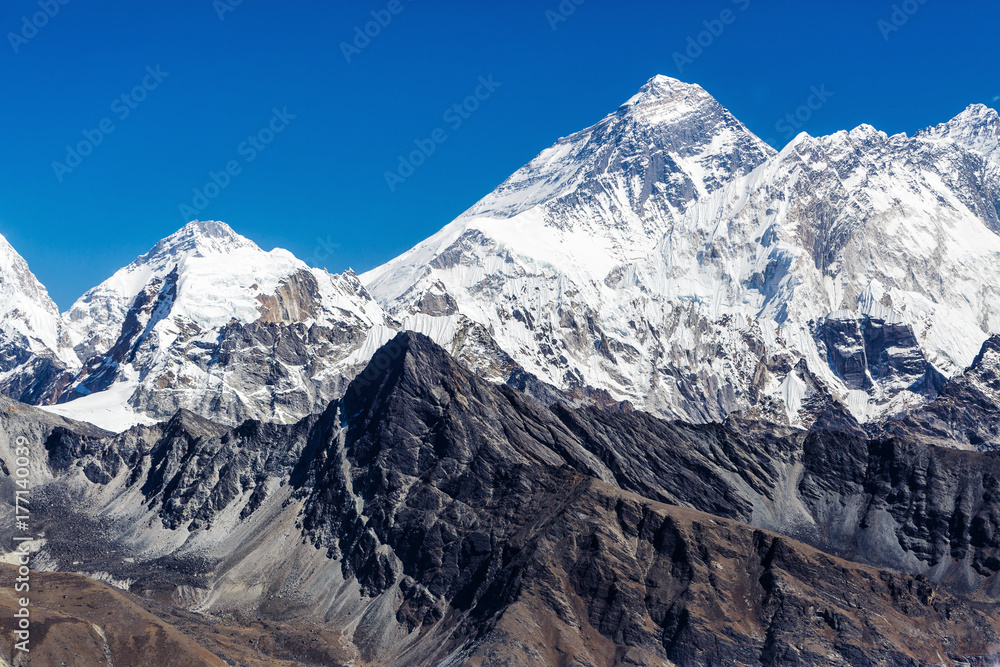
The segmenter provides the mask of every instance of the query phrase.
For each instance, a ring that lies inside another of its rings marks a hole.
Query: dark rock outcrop
[[[994,335],[984,343],[973,363],[965,372],[944,383],[937,398],[926,405],[885,422],[881,430],[908,439],[915,439],[947,446],[957,446],[987,450],[1000,450],[1000,335]]]

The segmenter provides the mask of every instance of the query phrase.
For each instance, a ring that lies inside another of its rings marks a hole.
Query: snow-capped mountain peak
[[[631,113],[640,116],[647,122],[655,123],[662,122],[671,122],[696,111],[700,107],[716,103],[714,98],[699,85],[687,83],[664,75],[656,75],[647,81],[634,96],[619,107],[618,114]]]
[[[995,164],[1000,165],[1000,115],[996,110],[979,103],[971,105],[949,121],[919,132],[916,136],[923,139],[936,140],[949,140],[985,156]]]
[[[176,232],[158,242],[148,253],[138,258],[137,263],[147,263],[162,258],[176,260],[188,256],[203,256],[225,254],[244,248],[260,250],[255,243],[236,233],[227,223],[216,221],[201,221],[195,220],[190,222]]]
[[[816,402],[840,398],[863,420],[924,400],[970,362],[986,337],[999,330],[1000,174],[1000,116],[981,104],[913,137],[886,134],[867,124],[820,138],[802,134],[776,154],[701,87],[658,75],[596,124],[558,140],[450,224],[400,257],[361,276],[327,274],[278,249],[265,251],[220,221],[192,221],[88,293],[64,316],[84,368],[59,395],[79,401],[124,385],[131,406],[157,418],[180,406],[233,420],[250,415],[282,421],[314,408],[342,387],[344,378],[399,326],[427,334],[490,380],[547,383],[573,396],[595,396],[690,420],[720,419],[734,411],[755,411],[766,418],[805,425]]]
[[[118,338],[123,323],[135,299],[152,282],[164,280],[171,272],[178,271],[180,281],[203,274],[205,268],[215,265],[222,272],[238,269],[251,269],[268,255],[253,242],[238,234],[226,224],[218,221],[192,221],[174,233],[157,242],[151,249],[118,271],[107,280],[85,293],[64,315],[64,320],[75,336],[74,346],[82,360],[108,351]],[[187,293],[198,300],[226,300],[227,294],[216,289],[198,296],[195,284]],[[211,320],[213,316],[193,308],[195,319]],[[231,305],[215,309],[216,317],[230,318],[222,311],[233,310]],[[287,259],[285,251],[278,251],[276,259]],[[232,266],[226,267],[226,258],[230,258]]]
[[[104,426],[127,425],[132,416],[116,411],[123,401],[147,417],[162,418],[181,407],[232,422],[251,416],[281,421],[299,418],[331,399],[349,378],[341,370],[367,362],[366,356],[394,333],[393,324],[351,271],[341,276],[311,267],[280,247],[267,252],[220,221],[192,221],[81,297],[63,318],[76,335],[76,348],[84,367],[55,398],[70,402],[62,413],[84,418],[97,408],[113,410]]]
[[[463,217],[490,217],[507,218],[562,197],[578,199],[593,195],[618,199],[602,205],[624,205],[641,216],[644,203],[657,190],[666,193],[672,210],[682,208],[698,195],[717,189],[727,177],[721,164],[741,174],[773,153],[773,149],[755,136],[700,86],[660,75],[648,80],[633,97],[592,127],[569,135],[541,153],[468,211]],[[577,192],[582,183],[592,187]]]
[[[858,418],[867,419],[933,395],[942,380],[967,366],[987,335],[1000,329],[1000,305],[992,286],[998,283],[1000,174],[969,152],[996,159],[1000,122],[994,110],[976,104],[949,122],[913,137],[889,135],[867,124],[819,138],[802,133],[779,154],[761,142],[701,87],[657,75],[612,114],[590,127],[558,141],[440,232],[397,259],[361,277],[377,299],[408,328],[422,331],[469,359],[502,358],[465,334],[480,325],[503,352],[539,379],[573,393],[590,386],[662,414],[696,420],[718,419],[735,410],[749,410],[794,424],[807,423],[811,403],[830,395],[847,403]]]
[[[407,328],[426,333],[492,379],[502,379],[516,363],[543,381],[571,391],[601,388],[617,398],[632,398],[646,387],[652,359],[635,339],[656,339],[660,334],[626,317],[630,306],[619,302],[627,297],[612,287],[619,268],[649,255],[690,209],[737,177],[749,175],[775,153],[702,88],[659,75],[646,82],[635,96],[592,126],[557,141],[440,232],[397,259],[361,276],[369,290]]]

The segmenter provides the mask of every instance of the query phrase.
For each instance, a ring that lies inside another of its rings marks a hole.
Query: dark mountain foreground
[[[692,425],[634,412],[544,405],[512,388],[484,382],[423,335],[403,332],[377,352],[367,368],[325,412],[288,425],[249,421],[230,429],[181,410],[168,422],[111,435],[10,401],[0,406],[4,435],[0,437],[0,494],[7,523],[13,495],[9,439],[23,433],[33,446],[35,526],[45,537],[32,561],[36,568],[63,571],[36,573],[34,664],[110,664],[351,665],[544,665],[604,667],[614,665],[995,665],[1000,644],[1000,454],[944,446],[946,429],[925,433],[928,417],[877,428],[861,426],[836,402],[813,406],[819,416],[807,431],[732,418],[722,424]],[[987,421],[998,414],[979,404],[976,418]],[[15,658],[9,641],[0,657]]]

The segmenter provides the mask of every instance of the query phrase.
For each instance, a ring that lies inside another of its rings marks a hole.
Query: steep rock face
[[[945,383],[936,399],[925,405],[884,423],[882,429],[901,438],[916,439],[943,445],[985,450],[1000,450],[1000,335],[995,335],[986,341],[969,369]]]
[[[946,380],[925,358],[911,326],[903,323],[876,319],[866,315],[859,317],[853,313],[834,313],[823,320],[815,330],[820,352],[826,352],[829,367],[848,389],[868,392],[878,386],[888,393],[906,391],[934,398]]]
[[[72,347],[68,333],[60,320],[58,310],[45,289],[31,272],[27,263],[10,245],[4,237],[0,236],[0,392],[17,400],[28,402],[40,401],[69,382],[71,375],[81,364]]]
[[[920,572],[962,594],[996,601],[1000,588],[1000,532],[1000,485],[1000,458],[996,454],[967,452],[893,437],[868,439],[862,430],[839,415],[824,415],[803,441],[803,470],[796,492],[816,522],[807,541],[827,544],[830,551],[871,564],[911,572]]]
[[[850,413],[835,407],[819,415],[809,432],[735,419],[719,426],[666,422],[643,413],[545,406],[509,387],[489,385],[422,335],[406,332],[380,349],[340,402],[295,424],[246,423],[232,430],[183,411],[168,422],[112,436],[55,424],[33,437],[45,472],[35,483],[45,499],[37,521],[54,538],[41,547],[45,562],[99,574],[154,599],[217,613],[235,612],[340,630],[357,659],[388,665],[474,664],[507,656],[509,665],[548,663],[565,654],[583,665],[648,664],[666,660],[678,665],[743,664],[947,664],[989,656],[997,639],[995,608],[1000,597],[1000,459],[993,455],[867,435]],[[827,553],[904,572],[896,575],[839,560]]]
[[[314,489],[304,507],[303,529],[345,564],[345,576],[354,576],[371,593],[405,582],[417,613],[432,613],[420,599],[428,592],[441,601],[476,593],[467,590],[469,570],[491,571],[510,530],[522,524],[517,508],[550,504],[549,492],[578,474],[657,501],[684,506],[789,534],[833,553],[946,581],[963,593],[994,600],[1000,593],[997,575],[1000,552],[1000,459],[991,454],[972,454],[894,439],[869,439],[852,417],[837,410],[824,413],[807,433],[772,431],[734,421],[729,427],[670,424],[640,413],[612,413],[598,409],[546,408],[509,388],[486,385],[420,335],[405,333],[383,348],[343,399],[344,431],[320,438],[334,451],[316,452],[303,486]],[[415,564],[434,564],[430,572],[421,572]],[[483,533],[476,526],[495,526]]]
[[[514,541],[516,567],[503,573],[492,600],[509,604],[483,642],[458,654],[470,664],[508,659],[512,665],[557,664],[563,657],[582,665],[672,664],[686,666],[726,664],[759,665],[928,665],[980,659],[994,651],[997,633],[996,617],[964,606],[958,599],[926,580],[866,568],[831,557],[790,539],[697,512],[645,502],[592,482],[555,517],[545,516],[533,531]]]
[[[152,250],[85,295],[65,315],[66,324],[76,333],[76,350],[87,362],[70,385],[50,391],[58,413],[97,420],[96,406],[119,406],[107,417],[109,427],[120,430],[136,422],[167,419],[181,407],[232,425],[250,417],[287,423],[323,409],[329,401],[340,394],[378,346],[388,339],[396,326],[368,294],[351,271],[339,276],[310,268],[280,248],[267,253],[222,223],[195,221],[157,244]]]

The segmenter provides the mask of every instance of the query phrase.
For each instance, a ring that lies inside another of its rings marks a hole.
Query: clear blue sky
[[[55,16],[37,18],[40,29],[25,28],[22,18],[42,11],[38,0],[7,0],[0,9],[0,72],[2,149],[0,153],[0,231],[22,253],[61,308],[183,224],[179,204],[193,204],[194,192],[232,160],[240,170],[197,217],[223,220],[267,249],[278,245],[331,270],[366,270],[393,257],[443,226],[556,139],[600,120],[657,72],[701,84],[761,137],[779,147],[786,141],[777,121],[807,101],[814,85],[834,94],[800,128],[817,136],[867,122],[889,133],[912,131],[948,119],[975,101],[997,106],[1000,8],[994,1],[901,3],[892,32],[893,2],[721,0],[694,3],[585,0],[558,23],[559,0],[457,3],[432,0],[401,0],[387,25],[348,63],[341,47],[390,0],[343,3],[245,0],[172,0],[168,2],[41,0]],[[439,127],[446,138],[414,173],[390,191],[384,173]],[[501,84],[457,127],[442,114],[477,89],[479,76]],[[68,164],[66,146],[100,136],[102,122],[115,128],[70,172],[54,169],[53,162]],[[243,141],[268,126],[274,107],[295,115],[261,152]],[[675,59],[707,26],[722,34],[701,36],[704,51],[680,70]],[[318,237],[339,247],[316,254]]]

